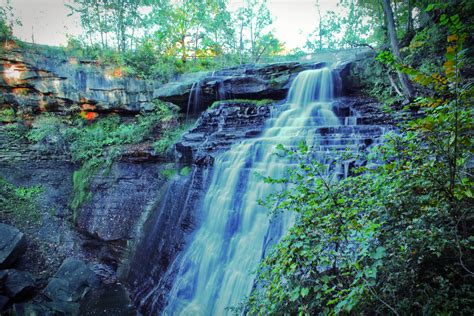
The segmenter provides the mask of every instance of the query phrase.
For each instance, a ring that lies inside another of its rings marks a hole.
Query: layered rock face
[[[323,63],[316,64],[293,62],[255,66],[256,65],[245,65],[218,71],[189,74],[178,77],[176,81],[161,85],[156,81],[139,79],[125,76],[119,67],[102,66],[96,62],[69,57],[61,53],[49,53],[36,47],[26,48],[10,48],[0,55],[0,89],[3,94],[0,104],[9,105],[24,113],[35,113],[50,111],[67,113],[76,112],[81,109],[126,114],[131,114],[151,110],[155,99],[172,102],[180,106],[183,113],[189,112],[189,106],[196,115],[217,100],[230,99],[268,99],[283,100],[295,75],[303,70],[322,67]]]
[[[223,101],[216,107],[208,110],[203,113],[196,124],[196,126],[183,136],[181,141],[176,144],[176,150],[180,161],[187,163],[193,163],[199,165],[212,165],[215,155],[227,149],[237,141],[254,136],[261,132],[266,119],[270,116],[271,112],[272,104],[260,105],[247,101],[240,102],[232,101]]]
[[[152,98],[153,84],[142,80],[123,76],[120,68],[102,67],[93,62],[83,61],[63,55],[51,54],[33,49],[23,49],[13,48],[3,53],[0,57],[0,90],[4,93],[1,102],[15,107],[24,112],[31,113],[46,111],[63,112],[67,113],[84,109],[93,109],[104,112],[135,113],[152,108]]]
[[[184,76],[173,82],[168,83],[159,88],[154,91],[154,97],[177,104],[186,112],[198,113],[204,110],[215,101],[230,99],[266,99],[281,100],[285,98],[292,80],[299,72],[309,69],[314,69],[323,67],[326,63],[310,63],[289,62],[264,65],[244,65],[213,72],[209,73],[203,73],[199,75]]]

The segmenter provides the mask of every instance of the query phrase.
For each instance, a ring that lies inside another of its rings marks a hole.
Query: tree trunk
[[[407,11],[408,9],[407,16],[407,26],[406,33],[409,34],[413,32],[413,24],[412,7],[412,0],[408,0],[408,2],[407,7],[408,5]]]
[[[251,20],[250,22],[250,30],[251,46],[251,50],[252,60],[255,56],[255,42],[253,30],[253,25]]]
[[[387,23],[387,27],[391,45],[392,50],[395,57],[398,61],[401,61],[401,56],[396,31],[393,12],[391,7],[390,0],[382,0],[382,2],[386,18]],[[414,91],[411,83],[407,75],[401,72],[398,72],[398,76],[405,96],[408,100],[414,97]]]
[[[180,40],[179,43],[180,41],[182,51],[182,55],[181,59],[183,63],[186,63],[187,59],[186,51],[185,40],[186,36],[184,35],[183,35]]]
[[[316,5],[317,5],[318,14],[319,18],[319,49],[321,52],[322,48],[322,18],[321,13],[319,0],[318,0]]]
[[[239,49],[240,57],[240,64],[243,64],[243,51],[244,47],[243,40],[243,33],[244,23],[242,19],[241,23],[240,32],[240,45]]]
[[[194,60],[197,60],[198,44],[199,40],[199,36],[200,32],[199,31],[199,27],[197,27],[195,37],[194,54]]]

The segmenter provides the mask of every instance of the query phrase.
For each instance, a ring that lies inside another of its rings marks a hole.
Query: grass
[[[44,190],[42,186],[22,187],[18,187],[12,184],[2,177],[0,175],[0,213],[2,217],[10,215],[16,223],[20,225],[28,221],[40,222],[39,221],[41,217],[37,207],[36,200]]]
[[[227,100],[216,101],[211,105],[210,109],[214,109],[223,104],[233,104],[237,103],[242,104],[250,104],[254,105],[258,107],[264,106],[275,102],[275,100],[269,99],[256,100],[250,99],[231,99]]]

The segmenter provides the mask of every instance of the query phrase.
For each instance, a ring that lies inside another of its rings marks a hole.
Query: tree
[[[398,42],[397,35],[393,13],[391,5],[389,0],[382,0],[383,8],[384,8],[385,16],[387,23],[387,28],[390,40],[391,47],[394,55],[400,63],[401,57],[400,50]],[[399,81],[400,81],[404,94],[406,98],[411,99],[414,97],[414,90],[412,85],[406,74],[402,73],[403,72],[398,72]]]
[[[21,25],[21,21],[19,19],[15,18],[12,12],[13,8],[11,4],[10,0],[6,0],[5,4],[1,6],[0,7],[0,41],[7,41],[11,39],[13,35],[12,36],[13,27],[16,25]]]
[[[260,58],[257,46],[261,45],[260,41],[267,41],[271,32],[265,31],[272,23],[270,12],[266,4],[266,0],[246,0],[243,7],[239,8],[237,12],[239,29],[239,55],[242,63],[244,56],[247,52],[252,61],[256,62]],[[246,42],[251,46],[247,49],[245,47]],[[245,41],[245,37],[248,37],[247,41]]]
[[[109,46],[108,35],[112,29],[116,45],[116,48],[123,53],[129,46],[128,41],[129,37],[133,38],[134,33],[140,22],[139,7],[139,2],[134,0],[74,0],[74,5],[65,4],[71,11],[70,15],[79,13],[81,24],[92,47],[99,37],[102,48],[106,48]],[[134,46],[131,39],[130,47]]]

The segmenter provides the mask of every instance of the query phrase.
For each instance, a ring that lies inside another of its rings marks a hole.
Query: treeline
[[[220,65],[230,65],[247,62],[258,62],[263,57],[275,55],[283,50],[283,44],[274,37],[269,27],[273,23],[265,0],[245,0],[235,14],[231,14],[226,0],[181,0],[177,1],[163,0],[146,1],[126,0],[74,0],[73,4],[67,5],[71,10],[71,14],[79,15],[84,34],[79,38],[70,40],[69,47],[74,48],[83,47],[94,48],[98,52],[113,49],[122,54],[133,51],[138,58],[128,58],[129,62],[142,75],[148,75],[154,66],[163,61],[173,62],[180,71],[188,70],[184,64],[193,60],[193,65],[200,64],[202,68],[212,68],[217,59]]]

